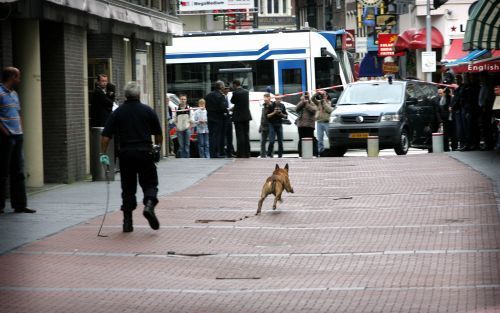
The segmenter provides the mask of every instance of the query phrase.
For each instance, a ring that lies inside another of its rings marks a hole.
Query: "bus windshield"
[[[354,84],[349,86],[342,94],[337,104],[338,105],[374,104],[383,104],[400,103],[403,101],[404,89],[404,84],[394,82],[393,84],[376,82],[371,84],[367,83]]]

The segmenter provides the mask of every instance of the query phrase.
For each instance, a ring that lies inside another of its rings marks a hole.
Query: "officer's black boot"
[[[124,214],[123,225],[123,232],[132,232],[133,230],[133,224],[132,215],[132,211],[124,211],[123,214]]]
[[[155,205],[152,200],[148,200],[144,208],[143,213],[144,217],[148,220],[150,227],[155,230],[159,229],[160,225],[158,220],[155,214],[154,209]]]

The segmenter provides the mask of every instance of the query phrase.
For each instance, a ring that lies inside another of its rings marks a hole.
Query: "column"
[[[21,111],[23,123],[26,184],[29,187],[41,187],[44,183],[43,150],[42,105],[41,80],[40,48],[39,25],[38,20],[24,20],[15,22],[13,29],[14,53],[14,66],[18,67],[21,71],[21,84],[19,90],[19,95],[21,103]]]

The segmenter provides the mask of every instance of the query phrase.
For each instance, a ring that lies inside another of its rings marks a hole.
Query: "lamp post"
[[[430,0],[427,0],[426,3],[426,52],[430,52],[432,51],[431,40],[431,24],[430,5]],[[427,71],[426,76],[426,81],[428,82],[432,82],[432,73]]]

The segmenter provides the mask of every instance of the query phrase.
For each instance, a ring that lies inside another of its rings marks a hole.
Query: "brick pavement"
[[[486,177],[444,154],[375,158],[263,159],[235,160],[189,188],[161,198],[157,211],[163,227],[158,231],[151,231],[139,210],[135,215],[135,232],[127,234],[121,233],[121,213],[113,213],[107,218],[104,233],[110,237],[102,238],[96,236],[100,218],[95,218],[47,238],[31,243],[0,257],[0,312],[251,312],[500,312],[500,228],[499,209],[494,187]],[[285,194],[277,211],[270,210],[272,198],[266,199],[262,216],[254,216],[261,185],[276,163],[290,163],[290,175],[295,194]]]

